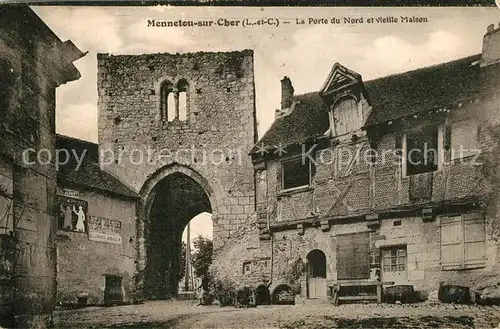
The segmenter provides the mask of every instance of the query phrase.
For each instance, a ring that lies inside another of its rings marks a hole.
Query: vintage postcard
[[[500,7],[277,7],[141,5],[78,5],[0,4],[0,328],[498,328],[500,324]]]

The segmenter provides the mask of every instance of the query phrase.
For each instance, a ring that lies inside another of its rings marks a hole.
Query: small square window
[[[282,190],[286,190],[301,187],[310,186],[310,161],[306,158],[299,158],[282,162]]]
[[[251,262],[244,262],[243,265],[243,274],[250,274],[251,272]]]

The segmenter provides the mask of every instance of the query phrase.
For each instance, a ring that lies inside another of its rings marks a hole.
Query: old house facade
[[[66,136],[57,135],[57,148],[60,152],[59,161],[62,164],[57,173],[57,209],[58,213],[57,232],[57,302],[61,304],[78,302],[78,298],[86,298],[85,304],[103,304],[131,302],[134,292],[135,258],[137,253],[136,246],[136,205],[138,195],[114,177],[100,168],[99,163],[98,145]]]
[[[337,63],[333,67],[320,91],[296,96],[289,78],[282,79],[282,108],[276,111],[276,121],[251,151],[255,167],[256,186],[257,221],[253,231],[258,233],[260,242],[248,236],[241,244],[225,250],[229,262],[237,262],[236,254],[240,253],[239,266],[233,269],[232,276],[253,285],[264,283],[273,289],[282,283],[290,283],[292,265],[299,261],[306,266],[295,279],[301,288],[301,294],[309,298],[326,298],[335,284],[359,284],[379,280],[398,285],[411,285],[425,296],[438,288],[441,282],[475,287],[481,282],[498,275],[498,169],[499,93],[500,27],[489,26],[485,36],[482,53],[442,64],[364,82],[360,74]]]
[[[56,169],[53,157],[56,145],[55,124],[55,89],[62,84],[79,79],[81,75],[72,63],[85,55],[70,41],[62,42],[28,6],[3,6],[0,11],[0,224],[2,265],[0,277],[0,325],[8,327],[35,328],[50,325],[52,312],[56,302],[56,215],[54,209],[56,194]]]

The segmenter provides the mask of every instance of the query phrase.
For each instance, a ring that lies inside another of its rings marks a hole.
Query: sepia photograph
[[[254,329],[381,328],[500,328],[500,6],[450,7],[350,7],[118,5],[18,4],[0,4],[0,328],[121,328],[125,329],[186,328]]]

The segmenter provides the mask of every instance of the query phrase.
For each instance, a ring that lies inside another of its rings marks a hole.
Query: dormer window
[[[183,121],[187,121],[188,117],[189,99],[189,85],[185,79],[182,79],[177,82],[176,86],[167,80],[162,83],[160,89],[160,105],[161,117],[163,122]]]
[[[360,131],[370,110],[366,99],[361,75],[345,67],[338,63],[335,63],[319,93],[323,100],[330,108],[329,116],[330,126],[329,133],[331,137],[342,136],[350,137],[347,134],[354,134]]]
[[[336,101],[329,116],[330,118],[330,126],[332,130],[333,135],[337,136],[346,134],[351,133],[360,129],[363,124],[363,117],[362,113],[360,113],[357,100],[353,97],[347,96]]]

